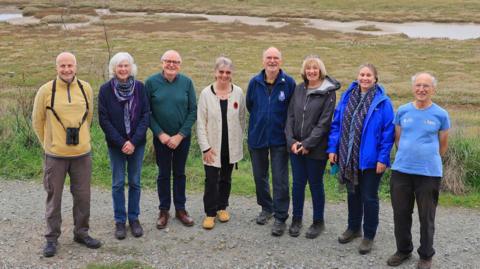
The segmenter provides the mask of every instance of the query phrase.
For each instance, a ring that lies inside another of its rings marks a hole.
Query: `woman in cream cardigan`
[[[203,89],[198,100],[197,113],[197,136],[198,142],[203,153],[203,161],[206,175],[205,186],[205,190],[203,199],[206,216],[203,222],[204,229],[212,229],[215,225],[216,216],[222,222],[226,222],[231,218],[227,210],[231,186],[231,176],[234,164],[243,159],[243,136],[245,125],[245,99],[242,89],[232,83],[233,64],[231,60],[225,57],[220,57],[216,59],[214,71],[215,73],[215,82]]]

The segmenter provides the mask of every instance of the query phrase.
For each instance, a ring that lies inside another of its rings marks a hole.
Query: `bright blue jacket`
[[[264,79],[265,77],[265,71],[263,70],[251,79],[249,83],[246,98],[246,106],[250,114],[248,133],[248,144],[251,149],[259,149],[274,146],[281,146],[286,145],[286,140],[284,131],[285,127],[289,102],[296,86],[294,79],[281,70],[280,71],[273,87],[271,94],[269,95],[268,89]]]
[[[376,168],[377,161],[390,167],[390,152],[394,142],[394,123],[393,125],[394,113],[393,106],[389,97],[386,95],[385,90],[381,85],[376,84],[377,90],[376,94],[368,111],[364,121],[361,139],[359,157],[359,169],[362,170]],[[342,123],[344,114],[348,101],[353,89],[357,88],[358,83],[355,80],[343,94],[335,110],[329,138],[327,152],[338,154],[338,150],[340,142],[341,135],[348,135],[341,133]]]

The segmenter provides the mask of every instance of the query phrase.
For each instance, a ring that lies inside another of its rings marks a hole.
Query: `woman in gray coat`
[[[326,151],[332,116],[334,111],[336,99],[335,91],[340,88],[340,83],[334,79],[328,76],[323,61],[317,56],[312,55],[306,57],[303,62],[301,72],[304,83],[297,86],[290,102],[289,107],[285,133],[291,162],[293,179],[292,194],[293,214],[292,223],[289,229],[289,234],[294,237],[299,236],[302,225],[303,208],[306,184],[309,183],[313,205],[313,223],[305,234],[307,238],[316,238],[324,229],[324,212],[325,198],[323,180],[323,176],[328,156]]]

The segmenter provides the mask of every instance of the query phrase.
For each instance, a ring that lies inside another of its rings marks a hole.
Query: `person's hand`
[[[329,158],[329,162],[333,164],[336,164],[337,162],[338,157],[337,154],[333,153],[329,153],[328,158]]]
[[[379,174],[383,174],[381,173],[385,172],[386,168],[386,165],[380,162],[377,162],[376,169],[376,173]]]
[[[178,134],[175,135],[170,137],[169,142],[168,140],[167,146],[172,149],[176,149],[183,139],[184,137],[182,135]]]
[[[169,141],[171,137],[168,134],[164,133],[160,133],[158,136],[158,138],[161,143],[166,145]]]
[[[208,164],[212,164],[214,162],[214,158],[216,155],[215,150],[214,152],[213,148],[209,148],[211,149],[204,153],[203,154],[203,160]]]
[[[304,155],[305,155],[309,154],[309,150],[305,148],[302,146],[301,148],[303,156]]]
[[[301,143],[297,141],[298,142],[293,143],[291,147],[291,152],[295,154],[298,154],[297,145]]]
[[[133,154],[134,150],[135,150],[135,146],[129,141],[126,141],[123,146],[122,148],[122,152],[125,154],[129,155]]]

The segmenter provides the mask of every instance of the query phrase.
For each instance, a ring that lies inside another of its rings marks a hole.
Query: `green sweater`
[[[145,82],[145,87],[150,104],[152,114],[150,122],[150,127],[156,138],[161,132],[172,136],[179,133],[186,137],[190,136],[192,126],[196,119],[196,99],[194,86],[191,79],[184,75],[178,74],[174,81],[170,82],[164,78],[162,73],[156,73],[149,77]]]

